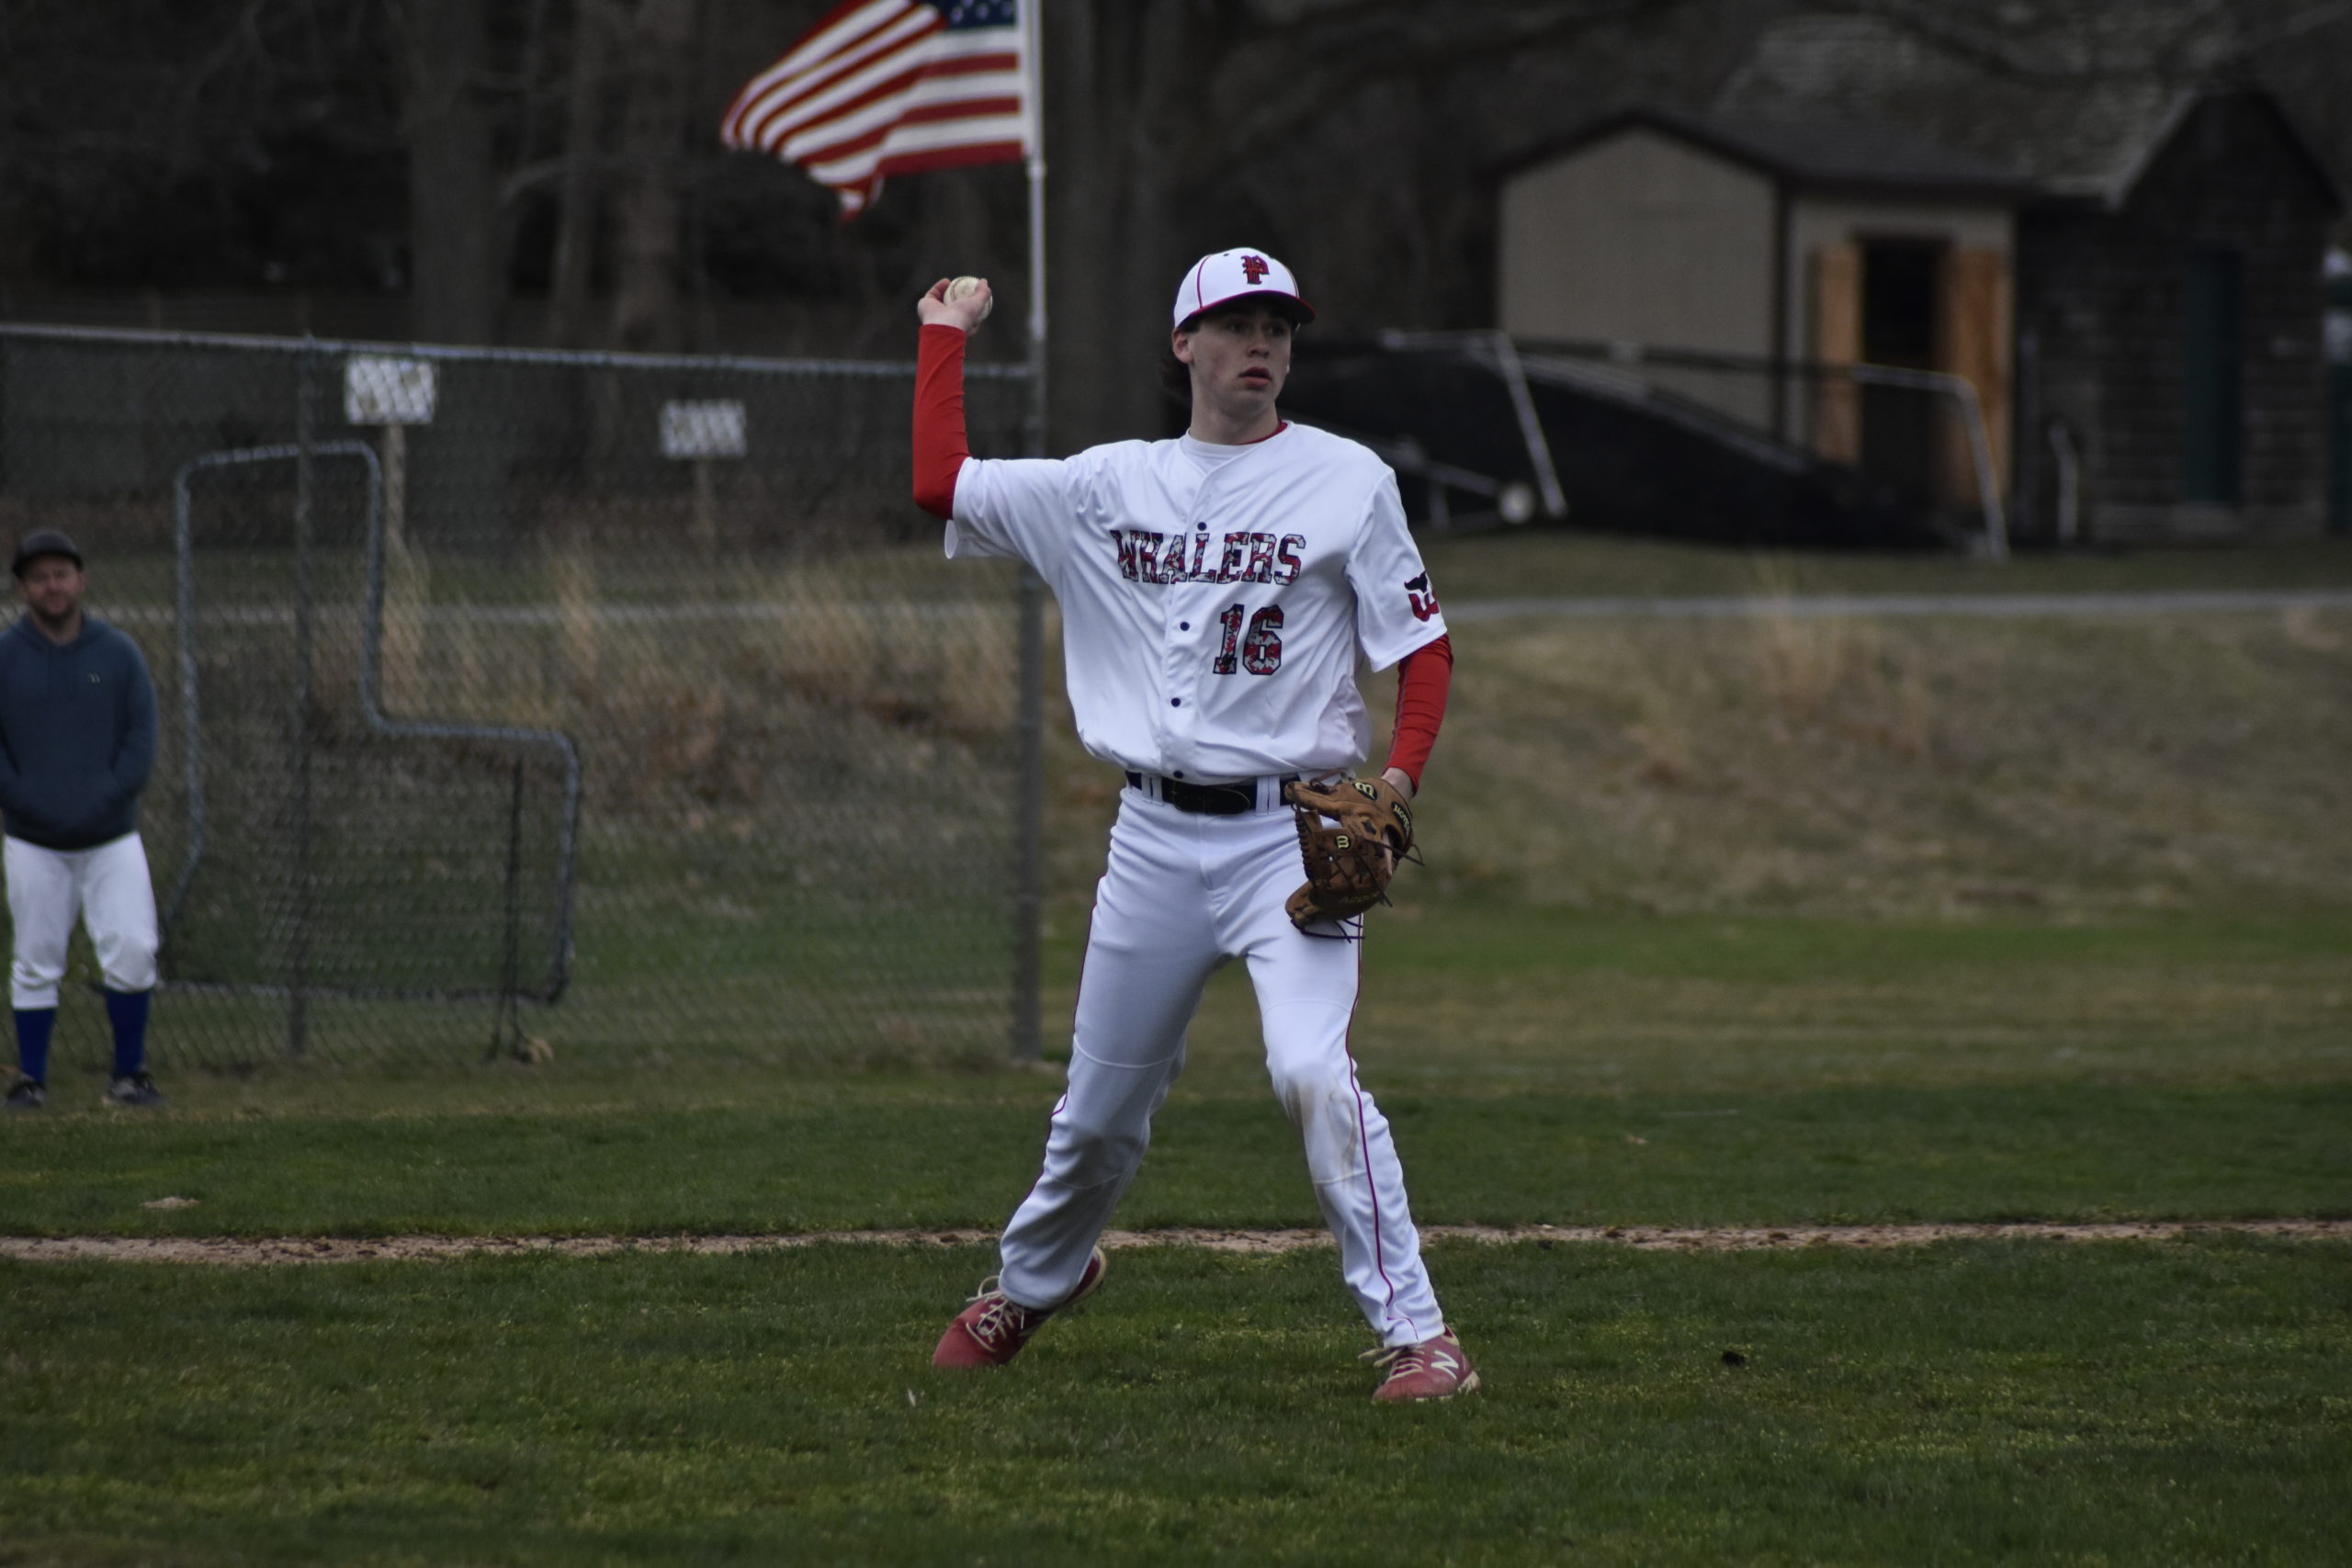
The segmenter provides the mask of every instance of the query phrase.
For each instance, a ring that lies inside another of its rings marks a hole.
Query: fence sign
[[[403,425],[430,423],[434,417],[437,390],[436,367],[429,361],[355,355],[345,362],[345,419],[352,425]]]
[[[673,459],[740,458],[747,454],[745,405],[739,400],[670,400],[662,409],[661,439],[663,457]]]

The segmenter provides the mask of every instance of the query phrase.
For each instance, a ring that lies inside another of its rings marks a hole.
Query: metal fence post
[[[1490,334],[1490,351],[1496,369],[1509,391],[1539,489],[1545,515],[1556,519],[1566,516],[1567,505],[1542,423],[1537,415],[1515,342],[1508,333],[1498,331]]]
[[[1037,1060],[1042,1047],[1043,797],[1044,794],[1043,635],[1045,585],[1034,571],[1023,568],[1020,576],[1019,612],[1015,881],[1012,1052],[1016,1060]]]
[[[1036,1061],[1042,1053],[1042,968],[1044,795],[1044,629],[1046,586],[1035,571],[1024,563],[1020,570],[1018,598],[1018,690],[1016,725],[1013,1016],[1012,1021],[1012,1050],[1015,1060]],[[1024,444],[1031,457],[1046,457],[1048,412],[1041,159],[1032,157],[1032,308],[1026,357],[1028,404],[1025,413]]]
[[[519,759],[514,763],[509,807],[507,855],[503,885],[503,923],[499,987],[487,1060],[494,1060],[505,1050],[521,1051],[523,1035],[519,1014],[521,985],[522,843],[525,795],[525,765]]]
[[[314,637],[313,526],[317,350],[307,344],[296,358],[296,491],[294,507],[296,572],[296,709],[293,729],[294,792],[291,829],[293,868],[288,954],[288,1055],[297,1059],[307,1054],[307,1010],[314,906],[313,822]]]

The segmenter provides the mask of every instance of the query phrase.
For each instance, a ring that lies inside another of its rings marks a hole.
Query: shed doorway
[[[1860,358],[1868,364],[1927,371],[1942,367],[1939,334],[1948,245],[1940,241],[1894,238],[1862,241]],[[1862,386],[1860,467],[1872,481],[1893,491],[1906,504],[1925,509],[1942,496],[1940,411],[1934,396],[1910,387]]]

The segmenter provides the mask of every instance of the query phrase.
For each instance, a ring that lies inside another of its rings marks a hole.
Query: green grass
[[[9,1418],[0,1440],[0,1562],[2335,1562],[2348,1523],[2342,1477],[2352,1461],[2352,1247],[2212,1243],[2088,1247],[1961,1245],[1888,1255],[1656,1256],[1532,1247],[1440,1249],[1433,1261],[1488,1385],[1476,1399],[1424,1410],[1374,1409],[1325,1254],[1256,1260],[1162,1251],[1121,1256],[1108,1288],[1002,1375],[940,1377],[924,1361],[943,1312],[986,1260],[976,1253],[836,1250],[724,1258],[630,1257],[248,1270],[74,1266],[0,1267],[10,1303]]]
[[[1033,1083],[1021,1104],[976,1098],[775,1108],[260,1119],[162,1115],[130,1126],[98,1112],[8,1131],[0,1167],[0,1200],[12,1233],[160,1235],[720,1233],[1001,1224],[1034,1176],[1052,1090]],[[2180,1089],[2084,1085],[1952,1089],[1864,1088],[1736,1095],[1384,1097],[1423,1219],[1500,1224],[1762,1224],[1962,1220],[2352,1216],[2352,1085]],[[1295,1139],[1268,1099],[1184,1099],[1164,1110],[1146,1171],[1119,1211],[1122,1225],[1313,1226],[1319,1222]],[[198,1200],[198,1207],[155,1211],[141,1206],[165,1195]]]
[[[184,1266],[1,1265],[0,1564],[348,1562],[2329,1562],[2348,1524],[2340,1483],[2352,1448],[2352,1246],[2215,1239],[1677,1256],[1577,1246],[1437,1248],[1437,1279],[1490,1384],[1472,1401],[1431,1411],[1375,1411],[1329,1253],[1250,1259],[1176,1249],[1122,1253],[1111,1288],[1001,1377],[934,1380],[923,1356],[985,1253],[848,1247],[720,1258],[634,1255],[243,1269]],[[1380,923],[1356,1042],[1395,1124],[1421,1220],[1659,1224],[2352,1214],[2351,926],[2336,912],[2173,915],[2072,925],[2032,914],[1882,922],[1595,914],[1422,892]],[[704,1232],[999,1223],[1035,1171],[1050,1074],[815,1068],[788,1052],[668,1055],[561,1046],[548,1065],[289,1066],[169,1077],[175,1108],[146,1117],[96,1111],[95,1075],[65,1077],[57,1110],[0,1123],[0,1209],[11,1232],[129,1235]],[[1218,976],[1123,1224],[1313,1224],[1295,1140],[1265,1093],[1246,986]],[[1051,1018],[1066,1017],[1074,931],[1062,932]]]
[[[1354,1038],[1366,1081],[1394,1119],[1423,1216],[1442,1221],[1663,1224],[2352,1214],[2352,918],[2168,917],[2087,927],[2024,919],[1899,923],[1607,916],[1421,897],[1378,919]],[[89,1068],[58,1076],[52,1111],[0,1124],[0,1204],[16,1232],[175,1234],[726,1231],[998,1224],[1027,1183],[1055,1090],[1052,1076],[1009,1070],[849,1072],[810,1065],[792,1052],[630,1052],[571,1043],[550,1017],[558,1055],[547,1066],[397,1064],[166,1075],[173,1110],[132,1120],[96,1108],[103,1079]],[[1123,1220],[1138,1224],[1315,1223],[1295,1143],[1266,1092],[1252,996],[1237,968],[1213,981],[1181,1080]],[[1067,1029],[1075,933],[1057,942],[1048,1026]],[[191,1210],[142,1209],[167,1194],[199,1200]]]

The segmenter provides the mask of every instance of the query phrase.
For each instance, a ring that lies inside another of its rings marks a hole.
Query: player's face
[[[40,618],[53,623],[67,620],[78,607],[86,587],[85,574],[71,558],[60,556],[41,556],[29,562],[18,581],[18,595]]]
[[[1240,410],[1272,407],[1286,380],[1291,363],[1293,325],[1288,314],[1267,305],[1254,305],[1216,312],[1202,319],[1192,332],[1174,334],[1174,355],[1190,368],[1195,399],[1205,397],[1220,406]]]

